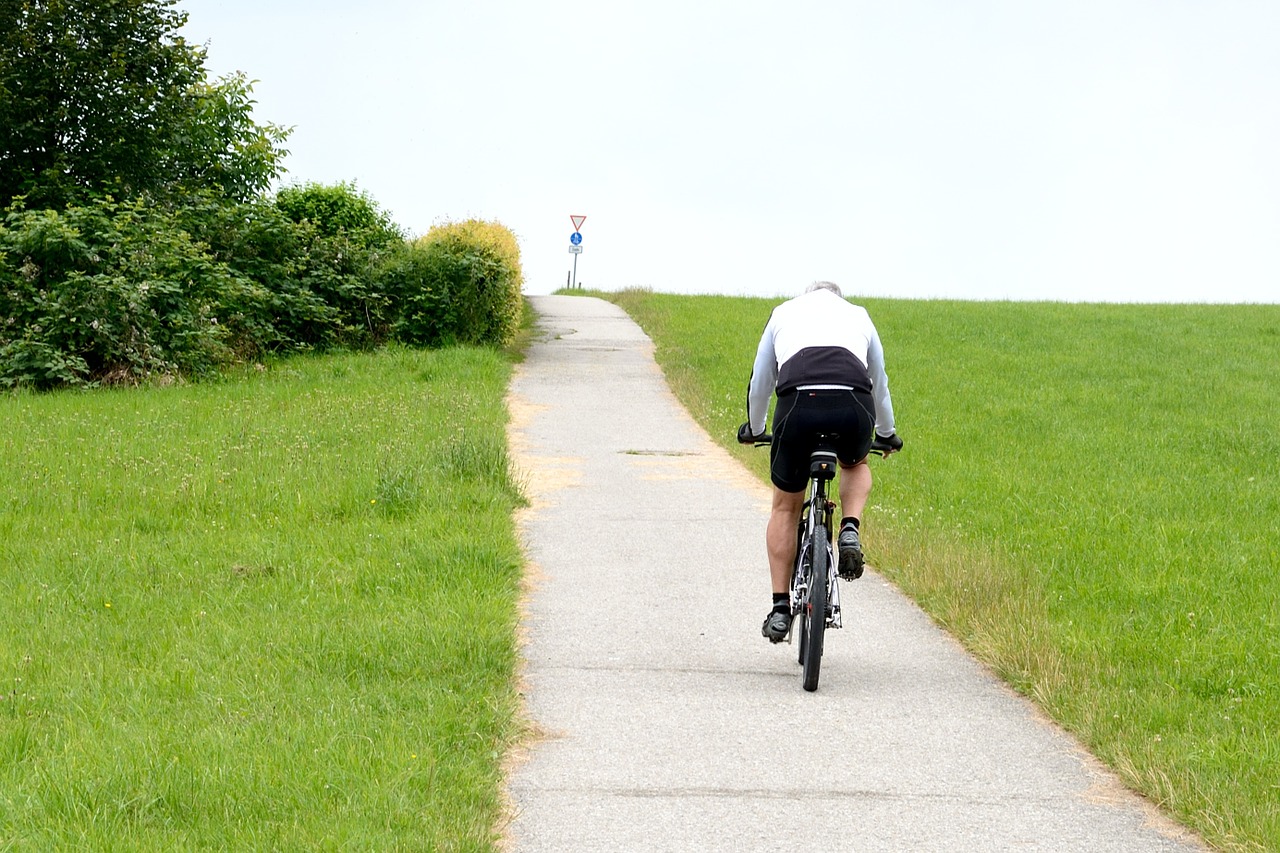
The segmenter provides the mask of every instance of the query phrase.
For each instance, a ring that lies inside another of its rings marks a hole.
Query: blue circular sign
[[[582,242],[582,237],[580,233],[575,231],[571,236],[570,239],[572,245],[580,245]]]

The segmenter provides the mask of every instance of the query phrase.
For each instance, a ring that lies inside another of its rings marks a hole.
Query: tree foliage
[[[237,72],[211,82],[199,82],[188,91],[188,108],[169,145],[163,149],[165,181],[159,191],[185,196],[194,192],[209,191],[231,200],[244,202],[263,194],[283,171],[283,160],[287,153],[281,146],[290,134],[288,130],[275,124],[257,125],[253,119],[252,82],[242,73]]]
[[[178,35],[187,18],[173,0],[0,0],[0,387],[52,387],[141,381],[154,376],[199,375],[267,353],[376,345],[395,337],[416,344],[507,344],[519,315],[521,276],[516,236],[499,224],[473,221],[437,227],[413,245],[371,198],[350,184],[288,186],[270,198],[265,193],[281,173],[286,129],[253,122],[252,85],[242,73],[209,82],[202,51]]]
[[[15,197],[25,196],[27,208],[61,208],[96,197],[132,198],[144,194],[165,200],[209,188],[242,201],[261,191],[280,173],[286,130],[273,125],[259,126],[252,121],[251,84],[240,74],[211,83],[206,80],[203,49],[188,44],[178,33],[188,17],[176,8],[176,0],[0,0],[0,205],[9,205]]]

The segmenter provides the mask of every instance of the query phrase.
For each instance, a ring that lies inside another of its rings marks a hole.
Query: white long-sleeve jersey
[[[875,404],[876,432],[885,437],[895,434],[895,426],[881,341],[867,311],[824,289],[809,292],[778,305],[772,313],[759,343],[748,391],[748,420],[754,435],[765,432],[769,400],[775,389],[780,393],[804,387],[845,387],[871,392]]]

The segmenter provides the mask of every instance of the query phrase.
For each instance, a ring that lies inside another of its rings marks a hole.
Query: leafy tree
[[[59,208],[105,194],[127,199],[146,193],[164,199],[199,189],[214,189],[240,201],[264,189],[279,173],[286,130],[272,125],[260,127],[251,120],[251,87],[242,74],[207,83],[202,49],[188,44],[178,33],[188,17],[175,8],[177,0],[0,0],[0,205],[8,205],[17,196],[27,196],[26,208]]]
[[[211,82],[199,82],[188,91],[188,109],[164,155],[163,174],[174,194],[185,196],[205,189],[237,202],[248,201],[264,192],[283,171],[282,161],[287,151],[280,147],[289,135],[289,130],[275,124],[257,125],[252,118],[252,84],[243,73],[235,73]]]

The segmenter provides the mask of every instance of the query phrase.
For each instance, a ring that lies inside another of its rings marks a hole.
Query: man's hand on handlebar
[[[870,452],[883,456],[887,456],[902,450],[903,446],[903,439],[898,435],[882,436],[876,433],[870,448]],[[765,432],[758,434],[753,434],[749,423],[743,423],[739,428],[737,435],[738,443],[758,446],[770,444],[773,438],[772,434]]]
[[[740,427],[738,431],[737,439],[739,443],[749,445],[753,444],[758,445],[771,443],[772,435],[766,431],[757,435],[752,433],[750,423],[743,423]]]
[[[886,456],[900,451],[903,446],[903,439],[895,433],[895,434],[885,437],[875,433],[871,449],[871,451]]]

